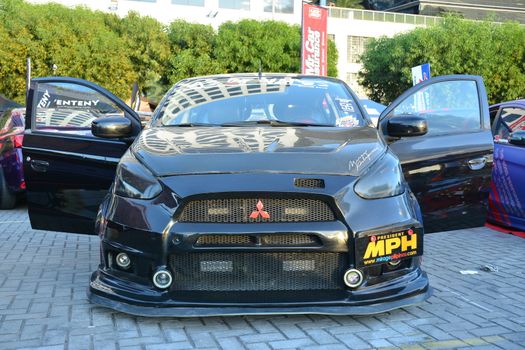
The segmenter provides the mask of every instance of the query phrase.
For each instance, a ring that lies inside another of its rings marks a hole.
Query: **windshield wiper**
[[[199,127],[204,126],[208,127],[215,126],[221,126],[223,125],[207,123],[201,123],[189,122],[187,123],[183,123],[175,124],[163,125],[166,126],[185,127]]]
[[[326,127],[333,127],[333,125],[327,124],[321,124],[301,122],[289,122],[277,120],[273,120],[263,119],[265,120],[243,121],[242,122],[226,123],[220,124],[220,126],[225,127],[232,127],[250,125],[267,125],[279,127],[286,126],[303,126]]]

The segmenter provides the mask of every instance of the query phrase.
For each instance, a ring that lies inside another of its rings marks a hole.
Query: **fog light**
[[[356,269],[350,269],[345,272],[344,277],[344,282],[348,287],[355,288],[359,286],[363,281],[363,276],[362,272]]]
[[[131,261],[129,257],[126,253],[119,253],[116,258],[116,262],[118,266],[124,269],[125,269],[129,268]]]
[[[154,274],[153,278],[153,282],[155,286],[161,289],[163,289],[167,288],[171,285],[172,281],[172,277],[170,272],[166,270],[159,270]]]

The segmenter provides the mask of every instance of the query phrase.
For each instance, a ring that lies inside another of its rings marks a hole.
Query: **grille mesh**
[[[298,178],[294,180],[294,184],[296,187],[309,188],[324,188],[325,184],[323,179],[307,178]]]
[[[250,246],[256,244],[252,237],[248,235],[243,235],[233,234],[231,235],[206,235],[200,236],[197,240],[195,244],[197,246],[204,246],[202,247],[211,246]]]
[[[284,246],[289,247],[293,246],[297,247],[314,246],[322,246],[322,242],[317,236],[310,234],[301,234],[292,233],[288,234],[273,234],[254,236],[256,235],[234,234],[225,234],[203,235],[198,238],[194,246],[205,247],[212,247],[241,246],[245,247],[264,246],[275,246],[273,247]]]
[[[248,223],[271,222],[311,222],[334,221],[335,217],[333,212],[329,206],[324,202],[316,199],[294,198],[279,199],[277,198],[231,198],[227,199],[216,199],[194,200],[189,202],[183,209],[178,222],[203,223],[209,222],[218,223]],[[263,205],[256,218],[249,218],[252,213],[257,213],[257,205],[260,200]],[[263,218],[264,211],[268,214],[270,218]]]
[[[213,252],[197,253],[192,252],[171,255],[169,260],[174,276],[174,281],[171,287],[173,291],[205,291],[209,292],[220,291],[266,291],[339,290],[344,289],[342,278],[347,262],[346,254],[327,252],[301,253],[283,252],[279,253],[273,252]]]

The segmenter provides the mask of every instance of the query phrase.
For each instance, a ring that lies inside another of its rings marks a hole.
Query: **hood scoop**
[[[295,180],[294,178],[294,183],[295,187],[306,188],[325,188],[325,183],[323,179],[311,178],[296,178]]]

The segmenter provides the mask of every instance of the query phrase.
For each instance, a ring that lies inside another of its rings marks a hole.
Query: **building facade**
[[[482,20],[487,18],[497,21],[502,21],[512,20],[525,23],[525,1],[521,0],[368,0],[369,5],[374,9],[381,10],[405,13],[437,16],[446,13],[457,13],[465,18]]]
[[[130,11],[135,11],[143,15],[151,16],[166,24],[177,19],[182,19],[192,22],[211,25],[215,28],[227,21],[236,21],[247,18],[261,20],[277,20],[300,25],[302,0],[54,0],[67,6],[84,5],[97,10],[113,12],[123,17]],[[437,17],[419,16],[408,14],[361,10],[329,7],[328,29],[329,37],[334,40],[339,53],[338,64],[338,77],[346,82],[361,96],[365,96],[366,92],[357,84],[357,76],[362,66],[358,57],[363,53],[367,40],[374,37],[390,36],[413,29],[417,26],[423,26],[435,24],[441,19]],[[34,3],[42,3],[48,0],[30,0]]]

